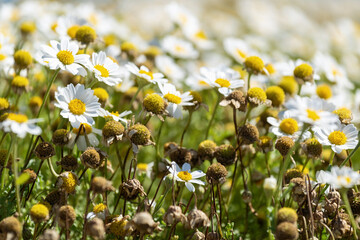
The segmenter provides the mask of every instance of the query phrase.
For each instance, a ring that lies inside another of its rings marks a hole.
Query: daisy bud
[[[86,232],[87,234],[95,239],[104,239],[105,235],[105,228],[103,220],[100,219],[96,217],[87,222],[86,225]]]
[[[112,187],[112,182],[105,179],[106,178],[100,177],[94,177],[91,182],[91,190],[96,194],[102,194],[108,191],[113,191],[115,190],[113,186]]]
[[[101,162],[100,156],[98,152],[97,152],[95,148],[91,147],[89,147],[84,151],[80,157],[81,160],[84,165],[89,168],[96,169],[100,166]]]
[[[15,68],[21,70],[21,69],[25,69],[29,67],[32,64],[33,60],[31,55],[28,51],[24,50],[17,50],[14,54],[14,56]]]
[[[134,226],[134,227],[141,235],[146,234],[151,234],[155,231],[163,230],[159,227],[158,228],[159,223],[154,221],[150,213],[146,212],[140,212],[136,214],[130,222],[130,225]]]
[[[187,216],[188,222],[190,228],[193,229],[210,226],[210,221],[207,215],[202,211],[195,208],[189,212]]]
[[[35,181],[37,177],[37,175],[34,170],[30,169],[25,169],[21,172],[24,173],[28,174],[29,178],[25,184],[29,184],[35,182]]]
[[[342,122],[340,123],[346,124],[350,124],[353,118],[353,115],[351,110],[347,108],[343,107],[333,111],[334,114],[338,115],[339,119]]]
[[[57,129],[53,134],[52,138],[52,142],[56,145],[58,146],[62,146],[67,145],[70,139],[70,132],[69,132],[65,129]]]
[[[283,222],[278,225],[276,229],[276,240],[294,240],[298,239],[298,235],[299,236],[297,227],[293,224],[288,222]]]
[[[29,102],[29,106],[33,114],[36,114],[39,110],[43,102],[42,98],[37,96],[33,96],[35,97],[30,98]]]
[[[258,87],[252,87],[254,88],[250,88],[247,93],[247,98],[250,104],[255,105],[253,106],[263,105],[261,104],[270,105],[272,101],[268,100],[266,94],[264,90]]]
[[[160,115],[164,114],[167,106],[168,105],[166,101],[159,95],[155,93],[151,93],[153,94],[148,94],[144,99],[143,101],[143,105],[146,111],[155,115]]]
[[[60,165],[65,171],[75,171],[78,167],[78,163],[77,158],[71,155],[67,155],[63,157],[62,157],[60,161],[56,162],[58,164],[56,165]]]
[[[285,183],[289,183],[293,178],[303,178],[304,176],[304,174],[302,172],[295,168],[291,168],[293,169],[288,169],[285,173]]]
[[[46,229],[43,234],[39,237],[39,240],[58,240],[60,239],[60,235],[59,234],[56,230],[52,229]]]
[[[164,222],[168,225],[171,225],[175,223],[181,222],[184,224],[187,220],[186,216],[183,214],[180,206],[175,206],[173,205],[169,207],[167,211],[164,215],[163,218]]]
[[[0,98],[0,111],[8,110],[10,107],[10,105],[7,99],[5,98]]]
[[[122,139],[122,137],[124,133],[124,127],[121,123],[114,120],[110,120],[112,121],[107,121],[102,130],[102,134],[103,140],[105,146],[108,146]]]
[[[214,164],[210,165],[206,172],[206,178],[209,183],[214,184],[221,184],[225,182],[228,174],[228,172],[224,166],[220,163],[212,163]]]
[[[121,192],[122,197],[128,200],[132,200],[136,199],[139,195],[142,196],[146,196],[146,194],[143,187],[139,181],[140,180],[134,179],[129,179],[121,184],[120,186]]]
[[[316,89],[316,94],[321,98],[326,100],[327,99],[331,98],[332,96],[332,91],[330,86],[326,84],[320,84],[322,85],[318,85]]]
[[[8,150],[6,149],[0,149],[0,167],[4,167],[6,161],[7,153],[8,155]],[[13,161],[13,156],[10,152],[7,164],[7,166],[5,167],[10,168]]]
[[[236,154],[235,150],[233,146],[229,144],[224,144],[216,148],[216,150],[214,154],[215,157],[218,162],[225,166],[228,166],[234,163],[236,158]]]
[[[256,74],[254,75],[260,74],[263,70],[265,66],[263,61],[260,57],[256,56],[249,56],[251,57],[247,57],[244,62],[245,69],[251,74]]]
[[[48,203],[52,206],[53,206],[60,203],[62,196],[61,191],[57,190],[53,190],[55,191],[50,192],[46,197],[44,201]]]
[[[35,204],[30,210],[30,216],[32,220],[36,223],[40,223],[45,221],[48,220],[49,216],[49,211],[48,207],[43,204],[39,203],[37,204]]]
[[[20,31],[22,35],[23,36],[25,37],[32,34],[36,31],[36,24],[34,22],[28,21],[24,21],[26,22],[21,23],[20,27]]]
[[[47,142],[43,142],[38,144],[34,151],[36,156],[42,160],[44,160],[50,158],[55,155],[55,150],[53,146],[49,143]]]
[[[313,82],[313,78],[314,72],[312,66],[306,63],[303,63],[296,67],[293,72],[295,79],[301,84],[303,84],[305,82]]]
[[[284,76],[280,81],[278,84],[284,91],[286,94],[293,95],[297,93],[298,91],[298,84],[293,76]]]
[[[93,88],[94,94],[95,96],[99,98],[99,102],[100,102],[102,107],[105,107],[106,103],[108,103],[109,95],[107,91],[103,88],[95,88],[94,90]]]
[[[76,218],[76,214],[74,209],[73,207],[69,205],[65,205],[65,206],[60,207],[58,214],[58,222],[60,227],[62,228],[66,228],[66,229],[70,228],[73,224]]]
[[[288,153],[288,152],[295,144],[293,140],[290,137],[284,136],[278,139],[275,144],[275,148],[279,151],[282,156],[285,157]]]
[[[147,127],[139,123],[137,123],[129,128],[128,132],[129,132],[128,134],[132,143],[133,143],[136,145],[146,145],[149,143],[151,135],[150,132]]]
[[[259,132],[256,126],[250,124],[246,124],[241,127],[239,127],[238,132],[239,136],[242,140],[242,144],[248,145],[259,141]]]
[[[277,214],[277,220],[278,224],[282,223],[283,222],[287,222],[291,223],[296,224],[298,217],[298,216],[295,210],[291,208],[285,207],[284,207],[280,209]]]
[[[20,239],[22,234],[22,226],[20,222],[16,217],[12,216],[5,218],[0,222],[0,232],[6,236],[8,236],[12,235],[13,237],[13,239]]]
[[[119,237],[124,237],[130,235],[133,230],[130,226],[129,228],[129,222],[127,219],[130,217],[128,216],[123,217],[120,215],[119,217],[113,218],[113,219],[109,225],[107,225],[110,232],[116,236]]]
[[[25,77],[19,76],[15,76],[12,81],[11,84],[11,86],[15,94],[21,94],[26,91],[28,90],[29,86],[29,80]]]
[[[205,160],[211,160],[214,158],[214,154],[217,146],[215,142],[211,140],[205,140],[201,142],[198,147],[198,154],[200,159]]]
[[[322,146],[316,138],[309,138],[311,139],[307,139],[305,142],[301,143],[302,148],[306,155],[310,158],[320,158],[322,153]]]
[[[241,90],[235,90],[229,94],[225,99],[220,102],[220,105],[223,106],[227,106],[229,105],[236,109],[237,109],[240,111],[245,112],[247,108],[247,102],[246,97]]]
[[[82,43],[83,44],[87,45],[93,42],[96,38],[96,34],[95,30],[92,27],[84,25],[80,27],[79,27],[77,31],[76,32],[75,36],[76,40]]]
[[[282,88],[281,88],[277,86],[272,86],[266,89],[266,91],[267,99],[271,100],[273,108],[274,107],[279,107],[284,103],[285,99],[285,93]]]

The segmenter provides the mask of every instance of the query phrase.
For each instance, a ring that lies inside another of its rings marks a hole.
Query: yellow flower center
[[[332,72],[333,76],[341,76],[342,75],[340,71],[338,69],[334,68],[333,67]]]
[[[7,119],[9,119],[15,121],[19,123],[23,123],[28,121],[28,119],[26,115],[22,114],[13,113],[9,113]]]
[[[344,108],[340,108],[334,111],[333,112],[333,113],[338,115],[340,119],[352,119],[352,114],[351,110],[348,109],[348,108],[342,107]]]
[[[76,115],[80,115],[84,113],[86,109],[86,107],[85,103],[78,99],[74,99],[72,100],[71,100],[68,106],[69,109],[71,113],[75,114]]]
[[[177,176],[181,179],[185,181],[188,181],[192,179],[192,175],[188,172],[186,171],[182,171],[178,173]]]
[[[256,56],[251,56],[246,58],[244,64],[246,69],[251,72],[256,74],[262,72],[265,66],[264,67],[264,63],[260,57]]]
[[[61,177],[63,181],[63,185],[62,186],[68,194],[69,193],[73,193],[75,189],[76,185],[76,179],[73,173],[70,172],[69,171],[67,176],[63,176]]]
[[[226,88],[230,86],[231,85],[229,81],[225,79],[221,78],[217,78],[219,79],[216,79],[215,83],[219,84],[221,88],[222,87],[226,87]]]
[[[298,131],[298,124],[296,120],[292,118],[285,118],[287,119],[283,119],[280,124],[280,130],[285,133],[291,135]]]
[[[344,145],[346,143],[347,139],[346,135],[343,132],[339,131],[335,131],[329,134],[331,135],[328,136],[328,140],[333,144],[338,145]]]
[[[127,51],[136,50],[136,47],[133,43],[129,42],[124,42],[120,45],[122,46],[120,47],[122,51]]]
[[[164,95],[164,98],[168,100],[169,102],[177,104],[180,104],[182,100],[180,97],[170,93],[168,93]]]
[[[332,91],[329,85],[325,84],[321,84],[323,85],[319,85],[316,89],[316,93],[319,97],[323,99],[327,99],[331,98],[332,94]]]
[[[19,76],[15,76],[13,80],[12,81],[11,85],[15,87],[25,87],[29,85],[29,80],[25,77]]]
[[[309,109],[305,110],[307,111],[308,118],[313,119],[311,120],[316,121],[320,119],[320,118],[316,111],[314,111]]]
[[[72,53],[70,51],[66,50],[62,50],[57,53],[57,57],[61,63],[62,62],[65,65],[69,65],[73,63],[74,61],[74,57]]]
[[[198,81],[198,83],[199,85],[208,86],[208,83],[202,80]]]
[[[195,35],[195,37],[200,39],[205,40],[207,39],[207,37],[204,31],[198,31]]]
[[[137,165],[137,169],[139,169],[141,171],[146,171],[148,166],[148,164],[144,163],[140,163]]]
[[[298,66],[294,69],[294,75],[295,77],[303,79],[308,77],[312,75],[313,73],[313,67],[306,63],[304,63]]]
[[[94,91],[94,95],[99,98],[99,99],[101,102],[105,102],[107,99],[108,101],[109,95],[105,89],[103,88],[95,88]]]
[[[269,74],[270,75],[274,74],[275,72],[276,74],[276,70],[272,64],[269,64],[265,65],[265,68]]]
[[[95,213],[99,213],[105,211],[107,209],[107,205],[101,203],[96,205],[95,205],[93,209],[94,214]]]
[[[2,54],[0,54],[0,61],[2,61],[6,59],[6,55]]]
[[[254,87],[249,89],[247,95],[248,93],[248,97],[260,100],[261,102],[265,102],[267,98],[267,96],[264,90],[258,87]]]
[[[83,129],[83,127],[81,127],[81,130],[79,134],[82,135],[84,135],[85,133],[84,134],[84,130],[85,127],[86,134],[87,134],[90,134],[92,132],[92,128],[89,124],[83,123],[82,123],[84,127]],[[78,134],[78,133],[80,129],[80,127],[78,128],[73,128],[73,133]]]
[[[101,74],[101,77],[109,77],[109,72],[104,66],[100,65],[95,65],[94,68],[98,70]]]
[[[144,70],[139,70],[139,74],[143,74],[148,75],[151,79],[152,81],[153,77],[153,74],[150,70],[149,72]]]
[[[9,104],[8,100],[4,98],[0,98],[0,110],[6,109],[9,108]]]
[[[239,49],[236,49],[236,53],[243,59],[245,59],[247,56],[244,52]]]
[[[183,47],[179,45],[177,45],[176,47],[175,45],[175,50],[176,52],[180,52],[181,53],[185,51],[184,47]]]
[[[346,183],[349,183],[347,184],[351,183],[351,178],[348,176],[344,177],[346,176],[337,176],[337,180],[340,181],[343,179],[345,179]]]
[[[75,38],[77,30],[81,27],[78,25],[74,25],[70,27],[69,27],[67,31],[68,36],[73,39]]]

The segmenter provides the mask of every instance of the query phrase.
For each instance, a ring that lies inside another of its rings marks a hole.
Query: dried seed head
[[[121,184],[120,188],[121,190],[121,196],[124,198],[128,200],[132,200],[136,199],[139,195],[142,196],[146,196],[146,194],[143,187],[139,181],[140,180],[134,179],[129,179]]]
[[[250,203],[252,200],[252,193],[250,191],[246,190],[242,192],[242,198],[245,203]]]
[[[293,72],[294,74],[295,79],[301,84],[302,84],[305,82],[313,82],[313,78],[314,72],[312,66],[306,63],[303,63],[296,67]]]
[[[308,139],[301,144],[302,148],[306,155],[310,158],[318,158],[321,156],[322,152],[322,146],[319,141],[315,138],[312,138]]]
[[[285,157],[290,149],[296,144],[294,142],[290,137],[284,136],[278,139],[275,144],[275,148],[279,151],[282,156]]]
[[[79,183],[77,175],[75,173],[68,171],[60,174],[57,184],[59,188],[67,193],[73,193],[75,192],[75,188]]]
[[[298,217],[296,211],[294,209],[286,207],[284,207],[280,209],[277,214],[277,218],[278,224],[282,223],[283,222],[287,222],[295,224],[297,221]]]
[[[190,91],[190,94],[193,98],[190,102],[194,103],[192,104],[194,105],[184,106],[184,109],[190,111],[194,111],[198,109],[201,105],[203,101],[202,97],[199,92],[194,91]]]
[[[247,108],[247,102],[246,97],[241,90],[235,90],[229,94],[225,99],[220,102],[220,105],[223,106],[227,106],[229,105],[236,109],[237,109],[240,111],[245,112]]]
[[[175,162],[180,166],[181,166],[185,163],[191,163],[192,161],[192,156],[191,152],[187,149],[182,147],[176,146],[177,147],[169,151],[169,156],[170,160]]]
[[[39,237],[39,240],[58,240],[60,239],[60,235],[59,234],[56,230],[52,229],[46,229],[43,234]]]
[[[303,172],[302,172],[295,168],[291,168],[293,169],[288,169],[285,174],[285,182],[288,183],[292,180],[290,179],[297,178],[303,178],[304,176]]]
[[[84,25],[80,27],[79,27],[77,31],[76,32],[75,36],[76,40],[82,43],[83,44],[87,45],[93,42],[96,38],[96,34],[95,30],[92,27]]]
[[[137,123],[129,128],[129,135],[131,142],[135,144],[136,145],[146,145],[149,143],[151,135],[150,132],[147,127],[141,124]]]
[[[205,234],[201,232],[196,229],[196,231],[193,236],[192,240],[205,240]]]
[[[107,191],[113,191],[115,190],[113,186],[112,187],[112,182],[105,179],[106,178],[100,177],[94,177],[91,182],[91,189],[95,194],[97,193],[102,194],[106,192]]]
[[[175,223],[182,222],[183,224],[185,223],[187,219],[185,215],[183,214],[180,206],[175,206],[173,205],[169,207],[167,211],[164,215],[163,218],[164,222],[168,225],[171,225]]]
[[[105,237],[105,228],[103,220],[100,219],[96,217],[87,222],[86,227],[86,232],[87,234],[95,239],[104,239]]]
[[[105,145],[108,146],[117,141],[121,140],[124,133],[124,127],[121,123],[114,120],[110,120],[112,121],[107,121],[102,130],[102,135]]]
[[[202,211],[195,208],[194,208],[187,214],[188,223],[191,229],[201,228],[202,227],[206,227],[210,226],[210,221],[207,215]]]
[[[162,229],[158,227],[159,223],[154,221],[150,213],[146,212],[140,212],[136,214],[130,222],[130,225],[134,226],[135,229],[142,234],[151,234],[155,231],[160,230]]]
[[[298,239],[298,235],[299,236],[297,227],[293,224],[288,222],[283,222],[278,225],[276,229],[276,239],[279,240],[294,240]]]
[[[107,225],[108,230],[113,234],[118,237],[124,237],[129,235],[133,231],[132,227],[129,227],[129,225],[128,216],[122,217],[121,215],[118,217],[113,218],[109,225]]]
[[[262,150],[265,154],[266,153],[271,151],[273,147],[273,141],[271,137],[267,136],[262,136],[259,138],[259,142],[258,145]]]
[[[221,184],[225,182],[228,174],[228,172],[224,166],[220,163],[213,163],[207,170],[206,174],[206,178],[209,183],[214,184]]]
[[[294,178],[289,181],[293,184],[294,184],[294,187],[292,189],[292,197],[300,206],[302,202],[303,203],[304,200],[306,200],[306,193],[307,195],[306,184],[304,178]]]
[[[39,203],[34,205],[33,205],[31,209],[30,210],[30,216],[32,220],[36,223],[40,223],[45,221],[48,220],[49,216],[49,211],[48,207],[43,204]]]
[[[353,232],[348,214],[344,213],[340,213],[332,220],[331,225],[331,229],[333,233],[335,238],[342,239],[349,237],[352,233]]]
[[[70,137],[70,132],[69,132],[65,129],[57,129],[53,134],[52,138],[52,142],[56,145],[59,146],[63,146],[67,144],[68,144]]]
[[[4,167],[6,161],[7,153],[8,155],[8,150],[6,149],[0,149],[0,166],[3,167]],[[13,161],[13,156],[10,152],[8,160],[6,165],[7,165],[6,167],[10,168]]]
[[[235,150],[233,146],[229,144],[224,144],[217,147],[215,152],[214,155],[218,162],[220,162],[222,165],[227,166],[233,164],[235,161],[236,154]]]
[[[46,202],[50,204],[52,206],[56,205],[54,204],[59,204],[61,200],[62,195],[60,190],[55,190],[51,192],[46,196],[45,201]]]
[[[167,106],[167,102],[158,94],[154,93],[151,93],[146,96],[143,101],[143,105],[146,111],[152,113],[156,115],[160,115],[165,113],[165,110]]]
[[[30,169],[25,169],[24,168],[23,173],[25,173],[29,175],[29,178],[25,184],[29,184],[35,182],[35,181],[37,177],[37,175],[34,170]]]
[[[76,218],[76,214],[74,209],[73,207],[69,205],[65,205],[65,206],[60,207],[58,214],[58,222],[60,227],[63,228],[70,228],[74,222]]]
[[[173,142],[168,142],[164,144],[164,153],[165,155],[169,155],[170,152],[175,149],[179,147],[178,146],[177,143]]]
[[[60,162],[57,162],[57,165],[59,165],[66,171],[73,171],[77,169],[78,167],[78,163],[77,158],[71,155],[67,155],[63,157]]]
[[[99,167],[101,163],[101,159],[99,154],[95,148],[91,147],[89,147],[84,151],[80,157],[81,160],[84,165],[89,168],[96,169]]]
[[[242,143],[248,145],[259,141],[259,132],[256,126],[250,124],[246,124],[244,125],[238,129],[239,136],[242,140]]]
[[[46,142],[41,142],[43,143],[39,143],[35,149],[35,153],[37,157],[43,160],[47,159],[55,155],[55,150],[53,146],[50,143]]]
[[[20,222],[16,217],[12,216],[5,218],[0,222],[0,232],[6,236],[12,234],[13,234],[15,240],[16,239],[20,239],[22,234],[22,226]]]
[[[205,140],[201,142],[198,147],[198,153],[199,157],[203,160],[211,160],[214,158],[214,154],[217,146],[215,142],[211,140]]]

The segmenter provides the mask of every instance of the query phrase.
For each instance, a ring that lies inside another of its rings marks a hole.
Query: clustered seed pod
[[[137,231],[142,235],[147,234],[151,234],[155,231],[159,231],[162,229],[159,227],[159,223],[154,221],[150,213],[146,212],[138,212],[129,223],[130,226],[133,226],[136,231]]]
[[[206,160],[210,160],[210,161],[214,158],[214,154],[217,146],[215,142],[211,140],[205,140],[201,142],[198,147],[198,154],[199,158],[203,161]]]
[[[68,144],[71,135],[70,134],[66,129],[57,129],[53,134],[52,139],[52,141],[55,145],[59,146],[63,146],[67,144]]]
[[[35,149],[35,153],[37,157],[43,160],[50,158],[55,155],[55,150],[54,148],[50,143],[46,142],[41,142],[43,143],[39,143]]]
[[[259,141],[259,132],[256,126],[249,124],[245,124],[238,129],[238,133],[241,140],[242,140],[242,144],[252,144]]]
[[[60,161],[56,162],[58,164],[56,165],[60,165],[65,171],[73,171],[77,169],[78,167],[78,163],[77,158],[71,155],[67,155],[63,157],[62,157]]]
[[[220,163],[213,163],[207,170],[206,174],[206,178],[209,183],[214,184],[221,184],[225,182],[228,174],[228,172],[224,166]]]
[[[247,108],[247,101],[246,97],[242,91],[240,90],[235,90],[229,94],[225,99],[220,102],[220,105],[223,106],[227,106],[229,105],[236,109],[237,109],[240,111],[245,112]]]
[[[115,190],[113,186],[112,187],[112,182],[105,179],[106,178],[100,177],[94,177],[91,182],[91,190],[96,194],[102,194],[108,191],[113,191]]]
[[[294,142],[290,137],[284,136],[278,139],[275,144],[275,148],[279,151],[282,156],[285,157],[288,153],[291,148],[296,144]]]
[[[121,140],[123,136],[124,132],[124,127],[121,123],[114,120],[113,120],[106,122],[106,123],[103,128],[102,131],[103,142],[105,146],[109,146],[114,143]]]
[[[99,167],[101,163],[101,159],[99,154],[95,148],[91,147],[90,147],[86,149],[80,157],[81,160],[84,165],[85,166],[89,168],[96,169]]]
[[[59,190],[55,190],[51,192],[50,192],[46,197],[44,201],[48,203],[52,206],[53,206],[60,203],[61,201],[62,196],[62,192]]]
[[[188,213],[187,217],[188,221],[188,225],[187,226],[192,229],[200,228],[202,227],[206,227],[210,226],[210,221],[207,215],[202,211],[195,208]]]
[[[69,205],[65,205],[65,206],[60,207],[58,214],[58,222],[60,227],[65,228],[70,228],[74,222],[76,217],[76,215],[75,211],[73,207]]]
[[[133,200],[137,198],[139,196],[146,196],[146,194],[143,187],[139,181],[140,180],[134,179],[129,179],[121,184],[120,188],[121,194],[122,197],[128,200]]]
[[[178,222],[182,222],[183,224],[185,223],[187,219],[185,215],[183,214],[180,206],[175,206],[173,205],[169,207],[167,211],[164,215],[163,218],[164,222],[168,225],[171,225]]]
[[[87,234],[95,239],[104,239],[105,237],[105,228],[103,220],[100,219],[96,217],[87,222],[86,225],[86,232]]]
[[[215,153],[214,153],[216,160],[225,166],[228,166],[234,163],[236,158],[236,154],[235,150],[233,146],[229,144],[224,144],[217,147]]]
[[[150,139],[151,135],[150,132],[147,127],[141,124],[137,123],[129,128],[128,132],[129,132],[128,134],[132,143],[136,145],[147,145],[151,142]]]

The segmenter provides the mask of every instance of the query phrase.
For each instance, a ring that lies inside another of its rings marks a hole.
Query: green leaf
[[[25,183],[29,180],[30,176],[28,173],[25,172],[21,174],[16,181],[16,185],[21,185]]]

